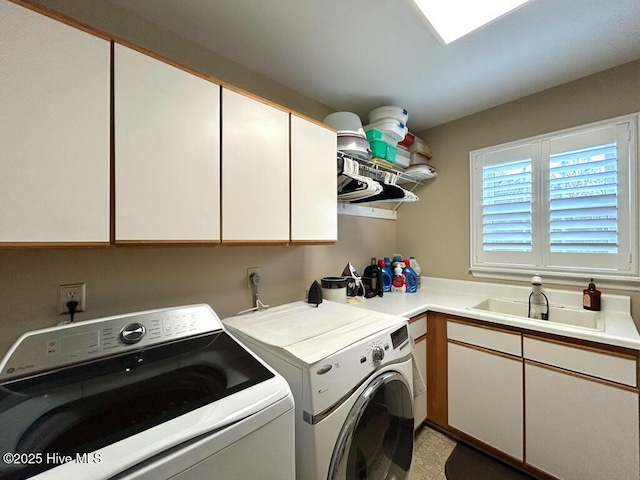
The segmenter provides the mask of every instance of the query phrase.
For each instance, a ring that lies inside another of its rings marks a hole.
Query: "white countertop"
[[[601,301],[605,326],[603,331],[561,325],[545,321],[480,311],[470,308],[488,297],[517,300],[527,300],[531,289],[527,287],[427,277],[422,277],[422,286],[417,293],[385,293],[383,297],[375,297],[353,305],[360,308],[407,317],[411,317],[426,311],[432,311],[514,327],[617,346],[640,350],[640,336],[630,313],[631,304],[629,296],[602,294]],[[549,304],[582,309],[582,291],[555,290],[543,286],[543,290],[549,299]]]

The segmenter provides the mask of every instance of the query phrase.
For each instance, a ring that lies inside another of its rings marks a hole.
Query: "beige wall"
[[[322,246],[178,248],[116,247],[101,249],[21,250],[0,250],[0,357],[24,331],[52,326],[69,317],[57,315],[58,285],[83,282],[87,284],[87,311],[75,317],[80,320],[139,310],[194,303],[209,303],[223,319],[251,306],[251,294],[247,286],[247,268],[259,266],[261,275],[260,298],[265,304],[276,305],[304,299],[305,293],[312,281],[327,276],[339,275],[347,262],[351,261],[360,274],[372,255],[378,257],[393,253],[396,241],[395,222],[364,218],[338,216],[339,241],[336,245]]]
[[[417,256],[426,275],[456,279],[475,280],[469,272],[470,256],[469,151],[634,112],[640,111],[640,61],[636,61],[551,89],[418,133],[430,146],[438,177],[416,191],[421,202],[399,208],[398,233],[398,249],[404,253]],[[640,327],[640,293],[636,291],[632,293],[632,312],[636,324]],[[617,293],[629,295],[629,291]],[[611,289],[603,292],[616,293]]]
[[[57,313],[58,285],[81,282],[87,283],[87,312],[79,313],[76,318],[80,320],[144,309],[201,302],[209,303],[222,318],[251,307],[251,296],[246,281],[246,268],[260,266],[261,276],[260,298],[266,303],[273,305],[304,299],[305,291],[314,279],[339,274],[349,260],[361,271],[368,263],[370,257],[392,254],[396,244],[395,221],[339,216],[338,227],[339,239],[337,245],[296,247],[130,248],[34,250],[0,250],[0,357],[23,332],[54,325],[65,319]],[[119,36],[178,62],[233,84],[312,117],[322,119],[330,109],[210,52],[195,44],[186,41],[108,2],[77,0],[48,0],[41,3],[112,34]]]

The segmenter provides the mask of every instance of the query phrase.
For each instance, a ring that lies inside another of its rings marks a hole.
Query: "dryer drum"
[[[352,408],[340,434],[331,461],[329,479],[334,480],[358,480],[392,478],[403,479],[407,478],[413,451],[413,411],[411,393],[404,375],[391,371],[374,378]]]

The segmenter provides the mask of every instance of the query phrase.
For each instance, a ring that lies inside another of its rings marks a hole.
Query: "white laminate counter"
[[[565,326],[545,321],[473,310],[469,308],[489,297],[517,300],[527,300],[531,289],[527,287],[427,277],[422,277],[422,288],[416,293],[385,293],[383,297],[375,297],[353,305],[357,307],[407,317],[411,317],[427,311],[432,311],[514,327],[617,346],[640,350],[640,336],[630,313],[630,297],[618,295],[602,294],[601,301],[605,324],[604,332],[577,327]],[[582,290],[573,291],[559,290],[543,287],[550,304],[582,309]]]

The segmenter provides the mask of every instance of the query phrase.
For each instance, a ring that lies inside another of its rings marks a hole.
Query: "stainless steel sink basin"
[[[602,312],[597,312],[554,305],[549,306],[549,320],[543,320],[529,319],[532,320],[578,328],[601,331],[604,331],[604,320]],[[528,303],[524,301],[510,300],[491,297],[467,309],[523,318],[528,319]]]

